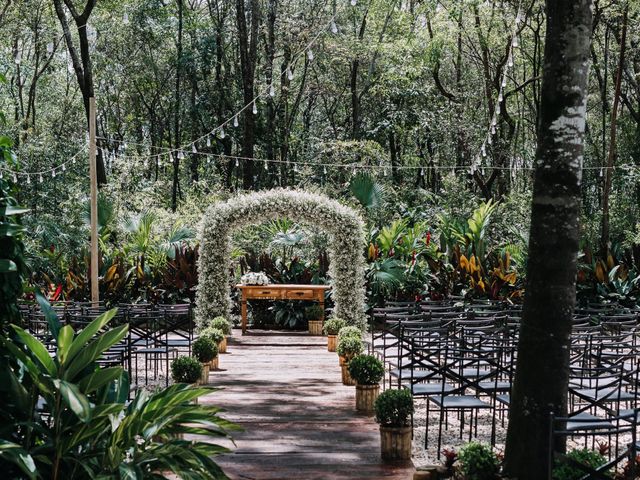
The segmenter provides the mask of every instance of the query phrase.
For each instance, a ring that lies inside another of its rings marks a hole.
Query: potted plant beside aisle
[[[362,340],[362,333],[361,329],[355,326],[346,326],[339,329],[337,337],[337,344],[339,345],[341,340],[349,337],[353,337]],[[339,358],[339,365],[342,366],[345,364],[345,358],[340,354],[338,349],[336,348]]]
[[[206,327],[200,334],[200,336],[210,338],[218,348],[218,353],[222,353],[222,345],[224,345],[226,352],[226,339],[225,335],[222,330],[212,327]],[[216,356],[215,360],[215,365],[210,366],[213,370],[218,368],[218,356]]]
[[[224,336],[222,340],[218,345],[219,353],[227,353],[227,336],[230,336],[232,327],[231,323],[223,316],[218,316],[209,322],[208,327],[214,328],[219,330],[223,332]]]
[[[197,385],[202,376],[202,365],[196,358],[187,356],[180,356],[172,361],[171,368],[171,372],[172,378],[175,383],[183,383]]]
[[[380,425],[381,445],[381,455],[384,461],[406,461],[411,459],[412,431],[410,424],[410,418],[414,411],[413,398],[410,391],[406,389],[391,389],[385,391],[378,396],[374,404],[376,420]]]
[[[382,362],[377,358],[371,355],[358,355],[349,362],[349,373],[356,383],[356,410],[371,416],[374,411],[374,404],[379,394],[379,383],[382,379],[384,375],[384,368]]]
[[[341,367],[342,371],[342,383],[345,385],[356,385],[355,380],[351,376],[349,372],[349,361],[364,351],[364,345],[362,341],[359,337],[351,336],[342,337],[338,342],[337,351],[340,357],[344,358],[344,362]]]
[[[338,317],[332,316],[324,324],[324,332],[327,336],[327,348],[329,352],[335,352],[337,348],[337,336],[341,328],[345,327],[346,323],[343,319]]]
[[[200,383],[204,385],[208,383],[209,372],[212,361],[216,360],[215,368],[217,368],[218,347],[211,338],[204,336],[200,336],[193,344],[192,349],[194,357],[201,363],[202,367],[201,378]]]
[[[310,335],[322,335],[323,320],[324,314],[324,310],[318,305],[313,305],[306,308],[305,311],[305,316],[308,322],[308,330]]]

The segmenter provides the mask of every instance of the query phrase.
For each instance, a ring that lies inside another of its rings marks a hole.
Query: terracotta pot
[[[202,363],[202,374],[199,383],[202,385],[206,385],[208,384],[208,380],[210,368],[210,364],[208,363]]]
[[[218,347],[219,353],[227,353],[227,337],[223,337],[225,338],[218,344]]]
[[[343,356],[339,356],[339,365],[342,366],[346,363],[346,358]]]
[[[337,335],[328,335],[327,338],[327,348],[329,352],[336,352],[337,346]]]
[[[345,362],[341,367],[342,371],[342,381],[343,385],[353,386],[357,384],[353,378],[352,378],[348,369],[348,363]]]
[[[364,385],[356,384],[356,411],[369,415],[373,415],[374,411],[374,403],[379,394],[380,388],[379,384],[373,385]]]
[[[317,336],[322,335],[323,321],[321,320],[309,320],[308,323],[309,334],[312,335]]]
[[[407,461],[411,459],[412,443],[412,430],[410,426],[406,427],[390,427],[380,426],[381,444],[381,455],[383,460],[394,461]]]
[[[219,357],[217,356],[212,360],[210,361],[208,365],[210,370],[217,370],[219,366]]]

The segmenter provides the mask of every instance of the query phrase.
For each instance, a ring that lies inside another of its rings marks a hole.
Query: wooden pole
[[[91,300],[96,307],[99,300],[98,269],[98,207],[97,202],[98,196],[96,158],[96,114],[95,97],[89,99],[90,110],[89,108],[89,147],[90,193],[90,206],[91,220],[90,224],[91,232],[91,268]]]

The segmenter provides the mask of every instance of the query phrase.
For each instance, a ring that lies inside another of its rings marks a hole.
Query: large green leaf
[[[65,365],[65,371],[63,375],[64,378],[71,381],[81,372],[85,369],[93,362],[99,358],[104,352],[124,338],[127,335],[128,325],[122,325],[111,330],[97,337],[94,341],[87,345],[74,358],[69,351],[69,356]],[[79,336],[74,341],[71,348],[75,346]]]
[[[66,356],[73,341],[74,333],[73,328],[69,325],[65,325],[59,332],[57,338],[57,342],[58,350],[57,352],[60,363],[64,364]]]
[[[19,215],[26,213],[30,211],[30,209],[23,208],[11,205],[0,205],[0,216],[4,216]]]
[[[13,325],[12,326],[18,337],[30,351],[33,356],[47,372],[50,376],[54,377],[57,373],[57,369],[54,361],[46,347],[37,339],[20,327]]]
[[[121,367],[111,367],[107,368],[100,368],[89,374],[79,381],[78,384],[79,389],[85,394],[91,393],[105,385],[116,380],[116,379],[120,378],[123,370]]]
[[[6,259],[0,259],[0,273],[4,273],[15,272],[17,271],[17,266],[14,261]]]
[[[59,390],[64,401],[73,412],[84,422],[88,422],[91,418],[92,411],[91,406],[86,396],[82,394],[75,384],[62,380],[57,379],[53,382]]]
[[[40,291],[36,290],[35,295],[42,312],[47,320],[50,330],[55,339],[57,338],[61,327],[61,325],[56,312],[51,306],[48,300],[42,295]]]
[[[30,454],[20,446],[14,443],[0,439],[0,457],[18,466],[22,471],[25,474],[31,479],[37,478],[37,471],[35,463]]]
[[[69,349],[67,357],[67,361],[72,361],[75,356],[82,350],[91,339],[101,329],[114,317],[117,312],[117,309],[112,309],[99,316],[82,330],[77,335]]]

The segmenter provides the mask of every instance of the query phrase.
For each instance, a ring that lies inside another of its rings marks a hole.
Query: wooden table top
[[[251,285],[237,284],[236,288],[242,289],[251,288],[265,289],[263,288],[276,289],[297,289],[320,290],[327,290],[332,289],[330,285],[304,284],[278,284],[256,285]]]

